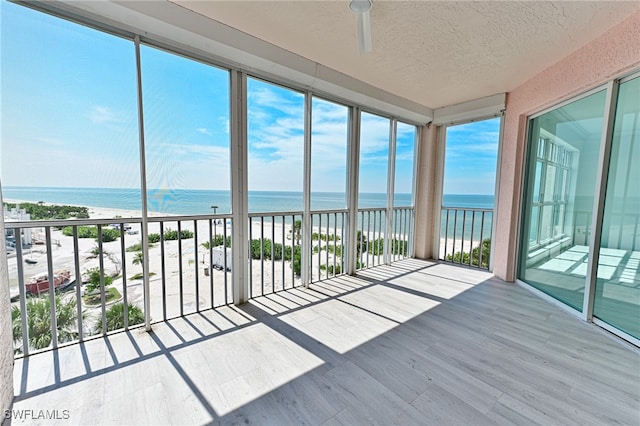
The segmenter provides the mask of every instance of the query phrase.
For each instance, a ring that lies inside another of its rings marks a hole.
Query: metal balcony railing
[[[413,207],[396,207],[391,210],[391,217],[387,219],[387,209],[381,208],[358,209],[358,232],[356,244],[357,248],[357,269],[361,270],[413,256],[411,250],[413,239],[414,220],[413,219]]]
[[[9,267],[9,283],[12,302],[12,324],[15,354],[19,356],[110,333],[142,326],[145,318],[144,306],[148,306],[152,324],[232,303],[234,298],[232,259],[235,254],[231,234],[233,223],[230,215],[148,217],[147,221],[148,259],[143,258],[142,218],[56,220],[52,221],[6,222],[5,226],[14,243],[7,255]],[[249,232],[248,275],[249,297],[256,297],[302,285],[303,270],[308,273],[308,282],[313,283],[344,274],[346,266],[348,210],[310,211],[308,233],[305,238],[302,212],[255,213],[249,215]],[[413,208],[393,208],[388,219],[386,209],[360,209],[357,220],[357,269],[367,268],[411,256]],[[143,282],[145,259],[148,263],[149,288],[147,302]]]
[[[454,207],[442,207],[441,212],[441,225],[439,259],[482,269],[489,269],[491,248],[493,211],[492,209]]]

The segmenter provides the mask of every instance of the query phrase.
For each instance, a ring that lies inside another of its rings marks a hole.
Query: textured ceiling
[[[174,3],[355,78],[431,108],[436,108],[511,90],[604,32],[640,8],[640,1],[586,2],[582,1],[568,2],[489,1],[469,2],[445,1],[374,1],[371,13],[374,52],[360,56],[357,52],[354,15],[348,10],[348,1],[204,1],[173,0]]]

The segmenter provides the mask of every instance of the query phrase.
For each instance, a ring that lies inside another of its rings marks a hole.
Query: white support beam
[[[140,171],[141,193],[141,231],[143,262],[143,291],[145,326],[147,332],[151,331],[151,321],[149,267],[148,215],[146,175],[146,169],[144,119],[141,61],[140,52],[140,40],[137,35],[134,39],[136,62],[138,114],[139,140],[139,153]]]
[[[231,92],[230,101],[230,139],[232,211],[232,275],[233,303],[237,305],[246,302],[249,298],[249,274],[248,269],[250,260],[248,254],[249,250],[248,243],[248,197],[247,114],[247,84],[246,75],[239,71],[232,71],[230,79]]]
[[[310,207],[311,199],[311,161],[312,107],[312,97],[309,91],[305,95],[304,125],[304,165],[303,188],[303,205],[301,263],[302,282],[305,287],[308,287],[311,279],[310,261],[312,252],[311,249],[311,238],[312,236]]]
[[[393,235],[395,234],[395,224],[393,216],[394,197],[395,177],[396,142],[397,128],[397,120],[394,119],[390,120],[389,133],[388,163],[387,188],[387,201],[385,219],[386,217],[383,250],[383,262],[388,265],[391,264]]]
[[[435,109],[433,115],[433,124],[438,125],[450,125],[457,124],[499,116],[505,110],[506,104],[506,93],[501,93],[495,95],[445,107]]]
[[[349,275],[354,275],[356,271],[357,251],[357,235],[358,213],[359,159],[360,131],[361,111],[356,107],[350,109],[349,120],[348,148],[347,171],[347,207],[348,211],[347,218],[347,231],[346,250],[345,273]]]

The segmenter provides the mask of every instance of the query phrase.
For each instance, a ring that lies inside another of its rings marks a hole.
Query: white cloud
[[[117,123],[124,122],[122,115],[108,107],[102,106],[95,106],[91,108],[88,114],[88,118],[95,124],[113,123]]]
[[[197,128],[196,130],[198,133],[210,136],[212,136],[212,132],[208,129],[203,127],[201,128]]]

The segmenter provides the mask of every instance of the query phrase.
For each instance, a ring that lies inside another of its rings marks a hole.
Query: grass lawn
[[[102,293],[98,292],[93,294],[87,294],[83,296],[83,300],[84,304],[91,306],[101,305],[101,294]],[[108,303],[119,299],[121,296],[120,292],[116,288],[110,287],[106,289],[105,296],[106,303]]]

